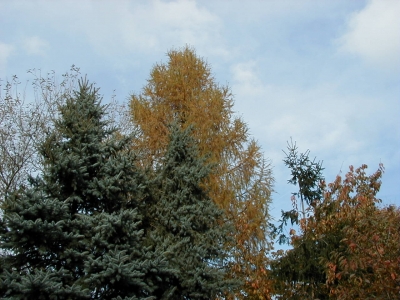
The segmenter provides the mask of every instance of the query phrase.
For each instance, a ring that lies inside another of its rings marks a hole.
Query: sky
[[[23,81],[33,79],[26,72],[30,69],[40,69],[42,73],[53,71],[60,76],[74,65],[99,87],[105,102],[114,94],[120,103],[127,103],[131,94],[138,94],[146,83],[151,69],[156,63],[167,62],[166,52],[189,45],[209,64],[216,82],[229,86],[234,96],[234,111],[248,124],[250,136],[258,141],[266,159],[270,160],[275,178],[275,189],[270,213],[278,219],[281,210],[291,209],[290,195],[297,189],[287,184],[291,172],[283,165],[284,151],[290,139],[297,142],[300,152],[311,151],[310,156],[323,161],[326,182],[332,182],[338,174],[344,176],[350,165],[357,167],[367,163],[370,174],[377,170],[379,162],[385,165],[382,188],[379,195],[384,204],[400,205],[400,20],[400,0],[349,1],[345,0],[272,0],[260,1],[227,0],[127,1],[123,0],[109,1],[70,1],[0,0],[0,78],[7,81],[15,74]]]

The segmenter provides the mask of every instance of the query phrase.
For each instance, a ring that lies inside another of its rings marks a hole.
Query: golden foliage
[[[273,180],[270,166],[264,159],[256,142],[250,139],[247,126],[240,118],[234,116],[232,95],[228,87],[216,84],[209,67],[192,49],[187,47],[180,51],[173,50],[168,53],[169,61],[165,64],[156,64],[152,70],[147,84],[141,94],[132,96],[130,107],[133,124],[139,128],[141,134],[136,146],[143,157],[143,163],[147,166],[157,165],[165,150],[168,142],[169,123],[176,122],[184,128],[194,125],[193,134],[200,150],[200,154],[208,156],[208,162],[215,165],[214,171],[210,176],[206,186],[214,202],[226,212],[228,219],[235,225],[234,243],[227,246],[231,253],[231,270],[230,277],[242,279],[245,284],[238,297],[242,297],[244,292],[248,299],[269,299],[269,288],[266,267],[268,261],[266,253],[272,247],[266,236],[269,217],[268,212]]]

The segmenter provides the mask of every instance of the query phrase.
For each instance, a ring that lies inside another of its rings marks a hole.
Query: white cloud
[[[4,75],[7,64],[8,59],[11,54],[12,54],[14,47],[11,45],[3,43],[0,42],[0,75],[2,76]]]
[[[137,53],[144,54],[151,60],[155,54],[158,57],[170,49],[183,47],[187,44],[194,47],[198,53],[206,57],[226,57],[230,55],[225,45],[222,33],[223,25],[219,17],[208,9],[199,1],[189,0],[164,1],[160,0],[140,1],[118,0],[120,1],[83,1],[77,9],[75,1],[64,1],[50,2],[46,1],[26,2],[23,6],[16,4],[10,4],[10,10],[16,14],[28,14],[27,28],[24,33],[32,37],[24,43],[24,48],[32,54],[43,54],[48,45],[42,38],[51,41],[55,49],[60,43],[70,50],[85,47],[81,52],[94,54],[123,67],[132,64],[132,57],[137,57]],[[50,26],[49,30],[37,33],[30,32],[30,23],[43,27]],[[55,44],[58,38],[59,44]],[[66,44],[72,39],[72,43]]]
[[[383,162],[387,168],[383,193],[392,197],[385,196],[386,203],[395,203],[393,196],[398,198],[399,192],[397,182],[399,177],[398,168],[399,162],[398,139],[398,125],[399,106],[397,98],[385,98],[382,92],[382,97],[361,93],[348,91],[343,85],[342,78],[333,78],[327,83],[317,83],[307,86],[286,82],[282,84],[267,84],[262,79],[263,69],[259,62],[254,60],[238,63],[231,68],[232,79],[232,88],[236,100],[234,110],[238,111],[250,128],[250,133],[257,138],[262,147],[266,157],[272,160],[278,195],[274,195],[273,215],[278,216],[281,209],[289,209],[291,191],[296,191],[294,187],[285,184],[290,175],[289,170],[284,166],[282,161],[285,155],[281,150],[286,150],[286,142],[291,138],[297,143],[300,153],[304,153],[309,148],[311,152],[310,156],[319,160],[323,160],[324,175],[329,183],[341,172],[346,173],[349,165],[359,166],[364,163],[370,166],[369,172],[373,172],[377,167],[379,162]]]
[[[371,0],[364,9],[352,15],[348,23],[348,31],[338,40],[340,47],[340,51],[358,55],[368,62],[385,69],[390,68],[400,68],[400,1],[396,0]]]
[[[33,36],[26,38],[23,42],[23,46],[25,51],[30,55],[37,55],[44,56],[49,45],[48,42],[41,38],[37,36]]]
[[[231,69],[234,80],[232,87],[236,98],[235,109],[242,114],[244,121],[248,123],[252,134],[259,137],[261,143],[267,146],[266,153],[276,164],[282,160],[282,149],[291,137],[296,140],[306,149],[311,149],[313,153],[324,153],[323,157],[336,163],[336,159],[358,155],[358,159],[365,161],[376,154],[366,150],[383,135],[388,135],[394,131],[382,132],[392,127],[392,123],[397,117],[395,111],[389,112],[387,105],[393,104],[382,103],[379,99],[362,95],[346,94],[338,83],[333,82],[306,87],[301,87],[294,85],[267,85],[260,80],[256,62],[250,62],[237,64]],[[363,157],[358,153],[363,153]]]
[[[167,2],[156,0],[138,10],[132,12],[130,20],[127,20],[127,26],[122,32],[125,43],[131,47],[144,45],[147,50],[169,49],[172,47],[180,47],[189,44],[194,46],[201,52],[205,51],[209,54],[211,52],[218,53],[225,53],[221,48],[221,39],[218,32],[221,26],[218,18],[206,9],[201,7],[194,1],[190,1],[182,0]]]
[[[243,63],[239,63],[233,66],[232,69],[233,78],[236,82],[240,82],[246,84],[246,85],[250,84],[254,85],[256,83],[260,84],[260,81],[257,76],[256,73],[255,69],[257,65],[255,60]]]
[[[222,25],[218,17],[192,0],[162,1],[158,0],[142,2],[125,1],[121,0],[117,2],[101,1],[88,1],[77,11],[75,5],[71,5],[67,2],[63,2],[63,15],[60,15],[60,8],[49,9],[47,14],[58,14],[58,23],[64,24],[66,28],[58,27],[70,34],[83,35],[89,42],[93,51],[107,58],[117,59],[130,54],[140,52],[148,54],[155,53],[163,53],[172,48],[182,47],[186,44],[193,46],[198,51],[204,55],[227,55],[228,51],[224,49],[220,31]],[[74,22],[70,20],[69,15],[74,15]]]

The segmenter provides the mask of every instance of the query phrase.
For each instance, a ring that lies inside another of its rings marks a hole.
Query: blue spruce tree
[[[132,137],[120,137],[104,118],[107,109],[100,104],[98,90],[85,79],[80,81],[79,88],[60,110],[61,117],[55,124],[55,129],[40,149],[44,163],[43,175],[30,181],[30,187],[22,187],[5,201],[0,233],[1,251],[0,297],[15,299],[155,299],[154,294],[162,280],[172,274],[167,268],[163,253],[154,251],[155,247],[145,246],[143,217],[138,209],[146,183],[142,172],[135,168],[136,161],[130,150],[132,146]]]
[[[160,251],[168,254],[168,263],[169,269],[174,270],[173,274],[165,278],[155,291],[156,299],[213,299],[238,286],[238,282],[225,278],[227,267],[226,254],[223,249],[232,232],[232,226],[228,226],[222,212],[210,198],[203,184],[212,170],[211,166],[206,164],[205,158],[199,158],[198,151],[194,140],[191,136],[191,128],[182,131],[177,124],[171,124],[170,142],[162,163],[157,170],[150,193],[154,202],[149,203],[147,211],[151,229],[149,233],[149,237]]]

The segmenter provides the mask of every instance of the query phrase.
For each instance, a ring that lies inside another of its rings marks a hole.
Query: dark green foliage
[[[278,299],[328,299],[329,293],[325,285],[327,277],[324,266],[320,262],[321,258],[328,258],[335,245],[339,245],[341,238],[340,236],[327,236],[322,239],[316,237],[314,233],[307,227],[307,221],[313,217],[316,208],[323,199],[323,189],[321,183],[323,180],[322,169],[322,163],[309,160],[309,151],[298,154],[297,147],[292,141],[288,146],[288,152],[284,161],[285,165],[289,167],[292,177],[288,182],[298,186],[299,191],[293,194],[292,198],[293,210],[282,213],[282,218],[280,226],[275,231],[280,233],[279,242],[290,241],[290,245],[294,248],[287,251],[276,259],[271,265],[272,274],[275,276],[277,285],[276,289],[279,295]],[[297,235],[291,230],[291,239],[283,234],[283,229],[289,219],[292,225],[294,224],[298,225],[301,235]],[[301,205],[300,209],[297,204],[297,199],[300,199]]]
[[[168,262],[170,268],[175,270],[174,275],[166,279],[163,286],[156,290],[157,298],[182,299],[212,299],[235,286],[235,282],[224,278],[227,266],[225,260],[226,256],[222,249],[228,238],[229,232],[232,228],[224,224],[222,212],[212,201],[205,190],[203,184],[211,170],[209,165],[205,165],[205,159],[199,158],[198,150],[191,135],[191,127],[182,131],[175,123],[171,128],[170,142],[162,164],[153,183],[153,197],[154,201],[151,206],[152,229],[150,236],[154,243],[163,250],[169,249]]]
[[[314,201],[322,198],[322,190],[319,183],[323,180],[322,170],[323,172],[322,162],[315,162],[315,157],[312,162],[309,158],[309,149],[304,153],[298,153],[296,143],[291,142],[291,144],[288,143],[288,153],[284,152],[286,156],[284,160],[285,165],[290,169],[292,178],[287,182],[294,185],[298,185],[299,190],[297,193],[293,193],[294,196],[300,197],[301,201],[306,203],[308,205],[312,205]]]
[[[3,206],[4,212],[1,222],[0,297],[14,299],[212,299],[235,286],[235,282],[225,280],[226,256],[222,249],[231,233],[232,228],[224,224],[222,212],[211,200],[202,185],[211,171],[210,166],[205,165],[205,159],[200,159],[189,129],[181,132],[177,125],[172,126],[170,144],[162,163],[158,168],[151,170],[153,179],[149,181],[143,171],[135,167],[138,163],[132,153],[132,138],[119,135],[104,119],[105,107],[101,106],[97,90],[84,79],[79,86],[79,90],[60,107],[60,119],[56,121],[53,132],[47,137],[40,150],[44,164],[43,175],[35,179],[31,177],[29,187],[22,187],[6,199]]]
[[[285,165],[291,170],[291,179],[288,180],[288,183],[298,186],[298,192],[292,193],[292,201],[293,209],[289,211],[282,211],[282,215],[281,224],[275,230],[275,234],[280,234],[278,241],[281,244],[288,243],[290,239],[282,233],[289,219],[292,225],[299,224],[299,215],[301,212],[303,220],[306,216],[306,212],[310,212],[310,208],[314,207],[317,202],[322,199],[322,190],[320,184],[324,179],[322,173],[323,169],[322,166],[322,162],[315,162],[315,159],[311,161],[309,157],[309,149],[304,153],[298,153],[296,143],[291,142],[287,147],[288,153],[284,152],[286,156],[284,160]],[[301,208],[300,210],[297,204],[297,198],[299,198],[301,203]],[[305,203],[308,207],[304,207]]]
[[[321,264],[321,258],[329,258],[329,252],[333,250],[335,245],[339,245],[340,237],[337,238],[334,244],[327,244],[327,241],[321,239],[317,240],[312,238],[308,235],[304,235],[296,240],[292,240],[293,249],[288,250],[271,264],[272,275],[276,278],[276,290],[280,296],[276,299],[329,299],[329,292],[325,284],[327,279],[325,269],[323,264]]]
[[[56,122],[54,131],[46,140],[40,149],[44,159],[44,171],[41,178],[30,179],[30,188],[20,189],[5,201],[1,232],[2,268],[0,292],[2,297],[17,299],[118,299],[149,299],[161,277],[170,273],[166,270],[163,253],[153,251],[143,246],[144,229],[141,222],[142,216],[138,210],[139,200],[143,198],[143,187],[145,183],[142,173],[135,168],[135,160],[130,150],[132,146],[132,138],[117,136],[115,128],[110,128],[108,123],[104,121],[105,107],[101,105],[97,90],[85,80],[81,80],[78,91],[60,108],[61,118]]]

